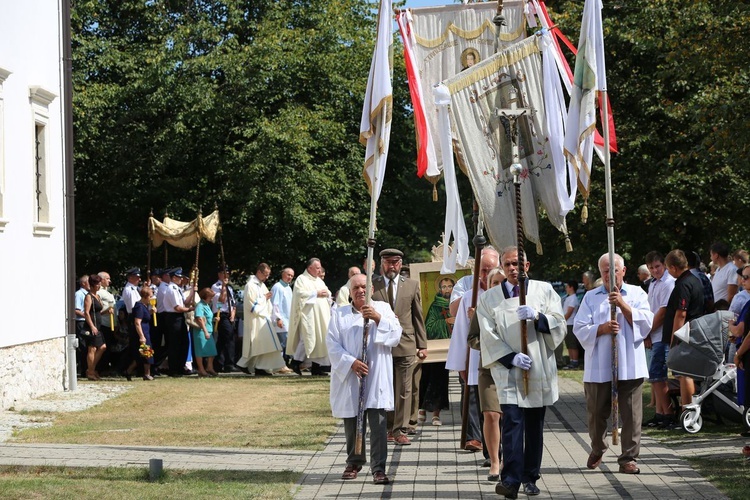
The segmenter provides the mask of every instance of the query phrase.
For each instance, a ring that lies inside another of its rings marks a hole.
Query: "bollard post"
[[[162,459],[156,459],[154,458],[149,460],[149,480],[153,482],[159,480],[163,473],[163,463]]]

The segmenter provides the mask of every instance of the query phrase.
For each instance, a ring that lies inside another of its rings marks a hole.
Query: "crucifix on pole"
[[[519,305],[526,305],[526,281],[523,222],[521,192],[521,175],[524,167],[520,164],[519,144],[520,138],[518,122],[522,116],[530,116],[534,113],[532,108],[523,108],[518,106],[518,93],[515,87],[511,86],[509,93],[509,99],[508,108],[496,110],[497,116],[508,121],[509,125],[509,138],[512,144],[512,163],[509,170],[513,176],[513,181],[515,189],[516,220],[517,232],[516,236],[518,252]],[[526,321],[521,321],[521,350],[522,354],[528,354],[528,342]],[[523,380],[524,394],[528,395],[529,382],[528,377],[528,371],[523,370]]]

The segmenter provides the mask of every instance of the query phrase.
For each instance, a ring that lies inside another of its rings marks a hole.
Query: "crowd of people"
[[[622,442],[618,463],[620,473],[638,474],[641,427],[679,428],[677,417],[681,410],[670,397],[666,356],[678,340],[674,334],[690,320],[723,308],[734,312],[726,358],[741,368],[750,361],[750,270],[747,251],[731,253],[722,242],[710,247],[711,273],[702,271],[700,254],[673,250],[665,256],[655,250],[647,254],[636,284],[625,283],[626,266],[622,256],[605,254],[598,259],[599,278],[584,272],[582,301],[577,280],[566,281],[563,297],[547,282],[527,278],[531,263],[516,247],[482,249],[478,276],[442,277],[436,285],[436,295],[424,318],[419,281],[410,279],[400,249],[383,249],[368,295],[366,275],[356,266],[349,269],[349,280],[334,296],[324,282],[325,272],[318,258],[311,258],[300,277],[290,268],[281,269],[280,279],[270,290],[265,286],[273,270],[262,262],[239,294],[229,282],[229,270],[220,266],[212,288],[189,286],[180,268],[160,270],[143,284],[139,268],[129,269],[121,300],[112,295],[108,273],[81,277],[76,299],[77,332],[81,340],[80,375],[96,381],[104,364],[130,378],[137,372],[146,381],[164,373],[174,377],[195,373],[202,378],[236,370],[260,376],[309,372],[314,376],[331,376],[330,402],[334,416],[344,419],[348,455],[342,479],[355,479],[367,461],[363,439],[370,426],[370,470],[374,484],[387,484],[387,445],[409,446],[421,424],[442,425],[440,412],[448,407],[449,371],[459,373],[467,425],[463,450],[484,453],[489,481],[497,481],[496,492],[508,498],[541,493],[535,483],[540,478],[545,410],[558,399],[557,371],[582,369],[592,451],[586,465],[593,470],[601,464],[607,445],[607,424],[611,412],[613,372],[616,376]],[[449,340],[447,359],[434,362],[428,358],[427,340]],[[642,391],[645,380],[651,383],[655,417],[643,423]],[[679,376],[681,405],[690,404],[696,386],[688,376]],[[741,384],[740,405],[750,383]],[[614,268],[614,287],[610,286],[610,268]],[[613,342],[617,353],[613,367]]]

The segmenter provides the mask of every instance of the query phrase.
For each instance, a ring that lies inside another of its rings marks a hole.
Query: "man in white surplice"
[[[618,458],[619,472],[627,474],[636,474],[640,472],[636,462],[639,455],[642,419],[642,384],[648,373],[644,344],[651,331],[654,315],[650,308],[648,296],[640,286],[630,285],[623,282],[626,269],[623,257],[614,253],[615,271],[615,290],[609,290],[610,259],[607,253],[600,257],[598,263],[603,285],[590,291],[585,295],[575,319],[574,333],[585,350],[584,389],[587,403],[588,427],[592,450],[587,461],[587,468],[594,469],[599,466],[608,447],[605,441],[607,430],[607,420],[611,415],[612,381],[612,341],[617,341],[617,360],[618,379],[616,387],[620,414],[622,420],[621,453]],[[616,320],[611,319],[611,304],[616,306]]]
[[[319,259],[311,258],[307,264],[305,272],[298,277],[294,285],[290,316],[286,353],[293,357],[291,367],[297,374],[301,375],[300,365],[309,359],[312,363],[311,375],[326,375],[321,366],[330,366],[325,339],[331,312],[331,293],[320,276],[322,267]]]
[[[501,482],[496,485],[495,492],[508,498],[515,498],[522,483],[525,494],[532,496],[541,493],[535,482],[540,478],[543,449],[543,432],[546,407],[553,405],[558,398],[557,373],[554,350],[564,340],[567,330],[560,297],[549,283],[529,279],[526,284],[526,305],[519,305],[519,250],[515,247],[507,247],[502,251],[500,261],[507,278],[502,284],[490,289],[480,297],[476,312],[480,328],[481,342],[481,358],[484,366],[490,368],[496,386],[503,415],[502,428],[502,459]],[[528,344],[526,355],[521,350],[521,321],[526,323]],[[528,391],[524,389],[523,371],[528,372]],[[524,269],[528,272],[529,262],[524,258]]]
[[[355,454],[356,426],[359,403],[360,379],[365,385],[365,417],[370,426],[370,466],[375,484],[387,484],[388,479],[385,475],[385,465],[387,457],[387,434],[386,411],[393,411],[394,405],[392,347],[398,345],[401,338],[402,329],[398,320],[387,303],[377,300],[366,306],[366,275],[360,274],[352,277],[350,281],[350,293],[353,304],[340,307],[335,310],[329,325],[326,342],[332,367],[331,372],[330,400],[333,416],[344,419],[347,459],[343,479],[355,479],[366,461],[364,442],[360,454]],[[362,361],[363,331],[365,317],[369,320],[366,364]]]
[[[271,294],[264,283],[272,272],[268,264],[260,263],[257,268],[255,275],[251,276],[246,285],[244,291],[243,313],[244,311],[242,356],[236,365],[242,368],[254,371],[256,376],[270,375],[274,371],[284,367],[281,344],[271,324],[272,306],[270,300]]]

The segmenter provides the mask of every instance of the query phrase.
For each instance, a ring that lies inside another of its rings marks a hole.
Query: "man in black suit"
[[[381,275],[373,278],[373,291],[372,300],[388,302],[398,318],[403,330],[399,345],[392,349],[394,374],[395,411],[388,413],[389,441],[391,437],[397,445],[407,445],[412,444],[407,436],[411,413],[412,391],[419,389],[413,385],[413,376],[418,357],[424,359],[427,355],[427,340],[422,311],[421,297],[418,282],[399,275],[402,267],[403,252],[396,249],[386,249],[380,252],[381,262]]]

